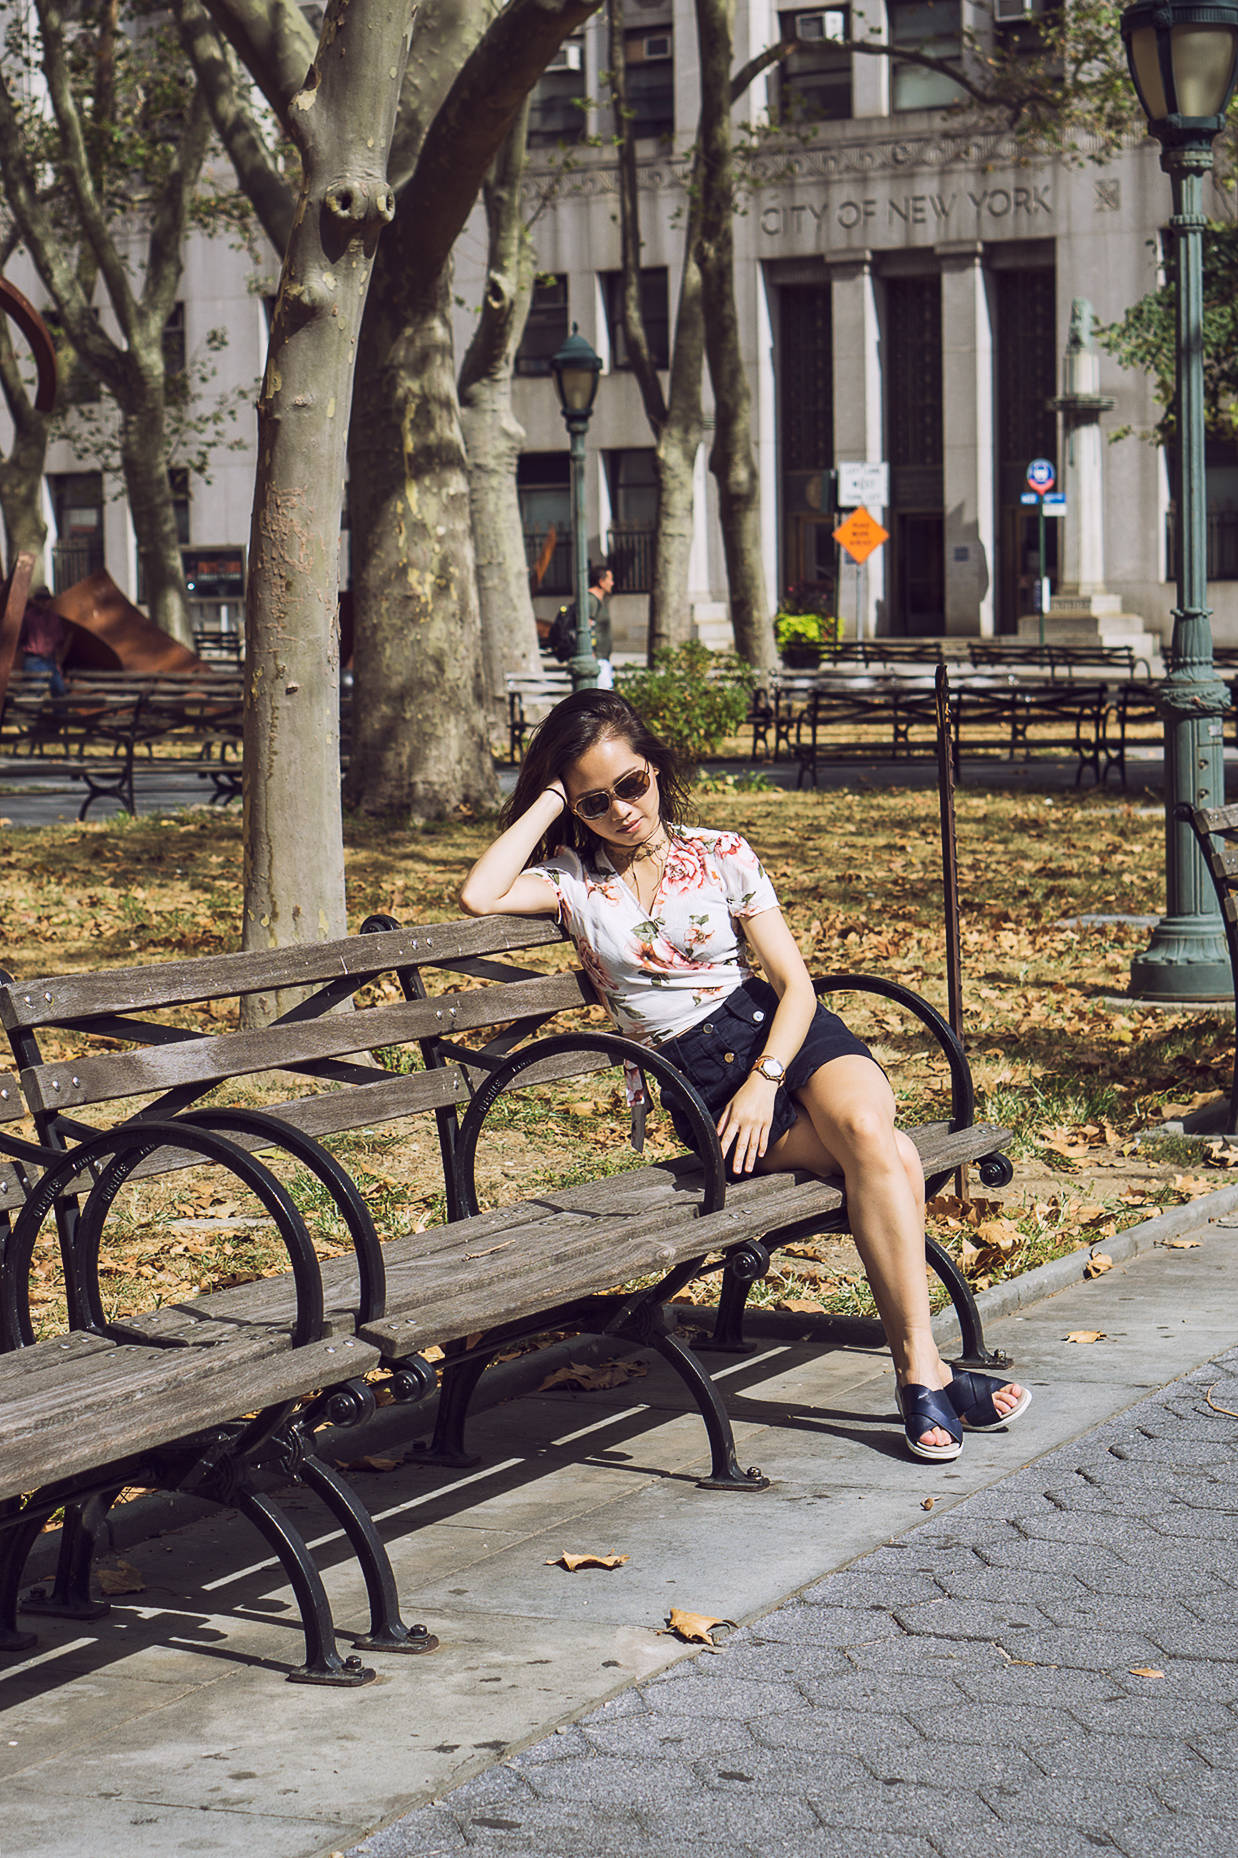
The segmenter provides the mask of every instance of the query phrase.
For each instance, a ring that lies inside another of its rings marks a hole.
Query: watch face
[[[764,1057],[758,1063],[756,1068],[767,1080],[776,1082],[781,1081],[785,1074],[785,1067],[781,1061],[773,1057]]]

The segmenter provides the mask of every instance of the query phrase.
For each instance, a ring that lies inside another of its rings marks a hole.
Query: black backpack
[[[574,602],[560,607],[551,623],[547,641],[549,652],[561,663],[568,663],[575,654],[577,640],[576,607]]]

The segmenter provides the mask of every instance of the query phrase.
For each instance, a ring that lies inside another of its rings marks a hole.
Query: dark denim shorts
[[[763,1048],[779,999],[772,985],[752,976],[715,1008],[704,1021],[657,1048],[677,1065],[701,1095],[715,1120],[746,1077]],[[769,1142],[770,1147],[796,1122],[800,1109],[794,1095],[820,1067],[838,1057],[852,1055],[872,1058],[869,1048],[834,1014],[819,1004],[800,1048],[776,1090]],[[663,1097],[679,1138],[692,1149],[691,1127],[681,1109]]]

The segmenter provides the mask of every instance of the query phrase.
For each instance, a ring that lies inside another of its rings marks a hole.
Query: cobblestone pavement
[[[1238,1837],[1238,1349],[1233,1349],[1090,1433],[829,1577],[730,1639],[723,1652],[678,1664],[354,1848],[355,1858],[437,1858],[437,1854],[541,1854],[548,1858],[662,1858],[678,1844],[698,1858],[1073,1858],[1109,1851],[1135,1858],[1220,1858]]]

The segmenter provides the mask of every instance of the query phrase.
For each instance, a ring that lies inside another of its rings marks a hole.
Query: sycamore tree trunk
[[[358,338],[379,232],[395,213],[386,167],[411,28],[408,0],[329,0],[316,58],[287,116],[302,159],[303,181],[281,277],[259,405],[258,455],[246,619],[244,947],[255,949],[331,938],[346,930],[338,745],[339,725],[338,552],[347,433]]]
[[[151,620],[171,636],[192,649],[193,634],[185,587],[166,450],[166,404],[161,354],[153,368],[147,367],[140,348],[131,348],[125,390],[117,396],[120,409],[120,456],[130,513],[137,542],[142,603]]]
[[[777,663],[762,557],[758,483],[752,436],[751,399],[744,365],[734,287],[733,216],[736,204],[731,128],[733,39],[735,0],[696,0],[702,98],[699,141],[700,214],[697,244],[702,286],[706,349],[715,403],[715,433],[709,463],[717,484],[733,628],[738,652],[752,664],[766,670]]]
[[[392,272],[401,275],[405,260],[392,236],[377,270],[350,444],[355,598],[366,623],[357,627],[354,662],[356,721],[346,792],[349,809],[376,815],[401,810],[417,821],[440,818],[460,806],[493,811],[498,789],[489,746],[468,482],[454,375],[450,267],[441,266],[416,298],[387,289]]]
[[[540,657],[516,484],[517,462],[526,436],[512,408],[513,367],[532,294],[534,255],[521,209],[520,188],[525,166],[528,110],[527,98],[494,164],[483,191],[488,233],[486,281],[478,323],[461,367],[459,386],[461,422],[466,452],[485,680],[492,718],[501,724],[505,709],[505,674],[539,671]]]

